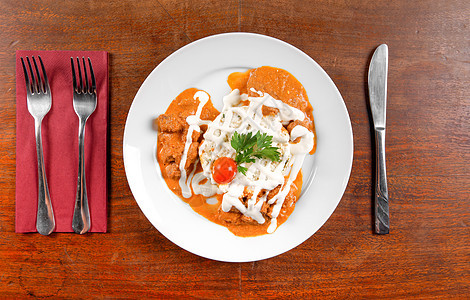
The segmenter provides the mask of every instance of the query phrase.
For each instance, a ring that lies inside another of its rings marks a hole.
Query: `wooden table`
[[[117,298],[207,298],[211,299],[288,298],[298,299],[321,298],[469,298],[470,292],[470,1],[291,1],[285,0],[161,1],[41,1],[3,0],[0,4],[0,161],[0,297]],[[230,31],[255,32],[279,38],[299,48],[317,61],[331,77],[342,94],[350,115],[354,136],[354,159],[350,181],[341,202],[326,224],[313,236],[295,249],[271,259],[249,263],[223,263],[202,258],[183,250],[162,236],[150,223],[139,209],[127,185],[122,156],[122,139],[127,112],[140,85],[156,65],[178,48],[205,36]],[[49,237],[15,233],[15,53],[17,49],[56,50],[105,50],[110,52],[109,172],[109,232],[105,234],[54,234]],[[382,236],[372,234],[372,207],[374,166],[367,94],[367,67],[374,48],[381,43],[388,43],[390,51],[387,128],[387,161],[390,196],[391,234]]]

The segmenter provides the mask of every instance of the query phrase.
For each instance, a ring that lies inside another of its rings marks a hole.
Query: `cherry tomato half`
[[[236,162],[232,159],[228,157],[220,157],[213,163],[212,174],[213,178],[216,182],[220,184],[224,184],[228,183],[232,181],[236,175],[237,171],[237,167]]]

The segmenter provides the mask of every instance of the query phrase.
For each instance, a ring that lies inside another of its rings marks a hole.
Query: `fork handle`
[[[85,172],[85,162],[84,145],[85,127],[86,121],[80,118],[79,127],[79,161],[78,170],[77,191],[74,212],[73,216],[72,227],[75,233],[83,234],[89,231],[91,225],[87,195]]]
[[[36,228],[39,233],[43,235],[48,235],[54,230],[55,226],[55,222],[51,200],[49,192],[46,174],[44,164],[43,149],[42,144],[41,119],[35,119],[35,128],[36,144],[38,167],[38,208],[37,213]]]

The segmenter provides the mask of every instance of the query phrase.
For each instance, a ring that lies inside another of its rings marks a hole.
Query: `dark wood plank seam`
[[[178,22],[174,19],[168,11],[159,0],[155,0],[171,20],[180,27]],[[189,42],[190,42],[194,41],[187,35],[186,31],[182,30],[181,30],[182,32]]]

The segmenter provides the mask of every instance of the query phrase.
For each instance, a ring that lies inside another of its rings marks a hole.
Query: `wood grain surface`
[[[279,299],[346,298],[359,299],[418,298],[469,299],[470,288],[470,1],[366,1],[210,0],[194,1],[147,0],[139,1],[41,1],[1,0],[0,9],[0,298],[131,298],[242,299],[275,298]],[[139,87],[154,67],[175,50],[197,39],[214,34],[234,31],[256,32],[281,39],[299,48],[318,62],[331,77],[342,94],[350,115],[354,136],[354,159],[350,181],[341,202],[331,217],[317,233],[295,249],[271,259],[249,263],[223,263],[202,258],[182,250],[159,233],[140,211],[128,187],[123,165],[122,140],[128,110]],[[15,50],[107,50],[110,54],[109,174],[109,232],[105,234],[53,234],[48,237],[15,233]],[[373,50],[381,43],[388,43],[390,55],[389,61],[387,129],[387,162],[390,196],[391,234],[383,236],[373,235],[372,212],[374,161],[367,93],[367,69]]]

